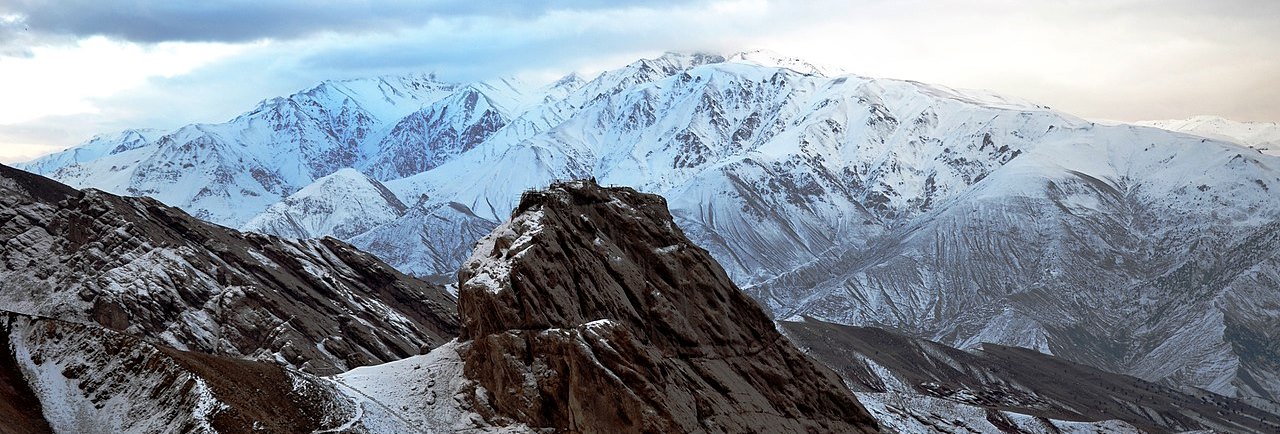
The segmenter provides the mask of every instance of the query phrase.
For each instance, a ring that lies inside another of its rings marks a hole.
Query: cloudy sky
[[[93,134],[133,127],[173,128],[191,122],[224,122],[267,97],[291,93],[321,80],[431,71],[446,79],[463,81],[510,75],[546,80],[573,71],[591,73],[669,51],[734,51],[766,49],[867,76],[902,78],[1015,95],[1088,118],[1120,120],[1164,119],[1212,113],[1240,120],[1280,122],[1280,0],[1067,0],[1047,2],[1012,0],[805,0],[620,1],[318,0],[0,0],[0,162],[20,161],[83,141]]]

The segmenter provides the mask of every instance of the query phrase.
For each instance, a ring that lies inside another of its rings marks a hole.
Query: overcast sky
[[[174,128],[191,122],[221,122],[253,107],[259,99],[292,93],[320,80],[431,71],[446,79],[463,81],[510,75],[547,79],[575,71],[592,73],[669,51],[736,51],[766,49],[867,76],[910,79],[958,87],[987,89],[1031,100],[1087,118],[1131,121],[1215,114],[1241,120],[1280,121],[1280,0],[1079,0],[1045,1],[999,0],[618,1],[290,0],[0,0],[0,162],[19,161],[78,143],[94,134],[134,127]]]

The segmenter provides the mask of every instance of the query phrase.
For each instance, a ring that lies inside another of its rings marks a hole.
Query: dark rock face
[[[1027,349],[988,344],[973,354],[934,342],[902,336],[879,328],[843,326],[810,319],[802,322],[781,322],[780,326],[791,340],[816,359],[834,368],[853,389],[863,392],[906,392],[939,398],[990,409],[1010,411],[1058,420],[1081,421],[1121,420],[1148,432],[1174,432],[1208,430],[1216,432],[1274,432],[1280,428],[1275,416],[1237,399],[1206,392],[1182,391],[1129,376],[1111,373]],[[911,390],[893,390],[905,386]]]
[[[0,355],[0,422],[0,434],[34,434],[52,433],[53,431],[43,416],[39,398],[25,380],[20,366],[11,351],[2,351]],[[0,328],[0,342],[10,343],[10,325],[8,321]]]
[[[554,184],[548,191],[525,193],[512,220],[481,241],[460,273],[461,340],[471,340],[464,356],[464,375],[473,381],[472,408],[498,425],[518,424],[569,432],[875,432],[876,424],[835,375],[806,358],[776,331],[769,317],[733,284],[707,252],[693,245],[673,223],[663,198],[624,188],[602,188],[589,181]]]
[[[440,287],[405,276],[371,256],[337,240],[297,241],[246,233],[206,223],[149,198],[124,198],[93,190],[78,191],[43,178],[0,165],[0,309],[79,322],[89,322],[174,347],[236,357],[272,360],[312,373],[328,374],[419,354],[451,338],[459,330],[454,300]]]

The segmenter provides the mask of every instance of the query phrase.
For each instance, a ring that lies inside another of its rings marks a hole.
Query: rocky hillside
[[[372,257],[334,239],[296,241],[237,231],[201,221],[152,199],[120,197],[94,190],[80,191],[35,175],[0,165],[0,249],[4,264],[0,271],[0,309],[76,322],[91,323],[180,349],[278,362],[307,372],[337,373],[354,367],[399,359],[427,351],[455,335],[458,325],[454,299],[437,286],[405,276]]]

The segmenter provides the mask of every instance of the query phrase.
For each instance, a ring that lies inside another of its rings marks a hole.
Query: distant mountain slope
[[[80,191],[35,175],[0,165],[0,259],[0,310],[96,324],[179,348],[240,357],[272,360],[313,373],[334,373],[358,366],[394,360],[423,352],[453,336],[458,325],[452,297],[436,286],[404,276],[372,257],[334,239],[295,241],[237,231],[206,223],[150,199],[120,197],[94,190]]]
[[[370,146],[380,140],[386,126],[453,91],[454,84],[437,82],[432,77],[410,76],[344,81],[328,81],[296,94],[264,100],[254,109],[222,124],[192,124],[154,138],[155,133],[129,146],[117,146],[89,161],[69,157],[90,148],[109,147],[108,143],[86,145],[17,166],[53,178],[76,187],[93,187],[117,194],[151,196],[167,204],[182,208],[200,218],[235,228],[274,203],[318,179],[345,167],[355,167],[378,151]]]
[[[373,228],[350,239],[351,244],[392,264],[400,264],[398,268],[407,273],[422,276],[436,276],[436,281],[456,283],[452,273],[441,273],[441,270],[458,270],[474,245],[475,241],[492,231],[498,225],[492,221],[476,216],[471,210],[457,203],[428,204],[424,201],[411,207],[401,216],[393,221]]]
[[[1199,136],[1238,143],[1258,150],[1269,155],[1280,155],[1280,123],[1272,122],[1239,122],[1216,116],[1196,116],[1191,118],[1170,120],[1140,121],[1135,124],[1197,135]]]
[[[353,169],[342,169],[320,179],[295,193],[274,204],[245,224],[243,230],[300,239],[317,238],[328,236],[346,239],[400,218],[408,209],[395,195],[379,182]]]
[[[1280,372],[1272,361],[1280,360],[1280,351],[1268,342],[1280,334],[1280,324],[1272,312],[1280,303],[1276,282],[1280,267],[1280,202],[1271,190],[1280,186],[1280,161],[1232,145],[1133,127],[1106,127],[1049,140],[990,174],[964,195],[871,242],[832,251],[819,260],[747,290],[774,307],[779,316],[808,315],[835,322],[893,328],[967,349],[988,342],[1033,348],[1118,373],[1198,387],[1230,395],[1275,400],[1280,389]]]
[[[1220,432],[1268,432],[1280,429],[1276,415],[1251,407],[1242,401],[1200,392],[1187,393],[1127,376],[1113,374],[1026,349],[987,344],[973,354],[932,342],[908,338],[881,329],[843,326],[807,319],[799,322],[780,322],[781,330],[807,353],[837,370],[864,401],[882,401],[892,406],[902,396],[921,395],[959,404],[1067,421],[1101,421],[1118,419],[1148,432],[1177,432],[1201,430]],[[908,405],[901,410],[916,411]],[[948,421],[943,418],[936,421],[944,424]]]

